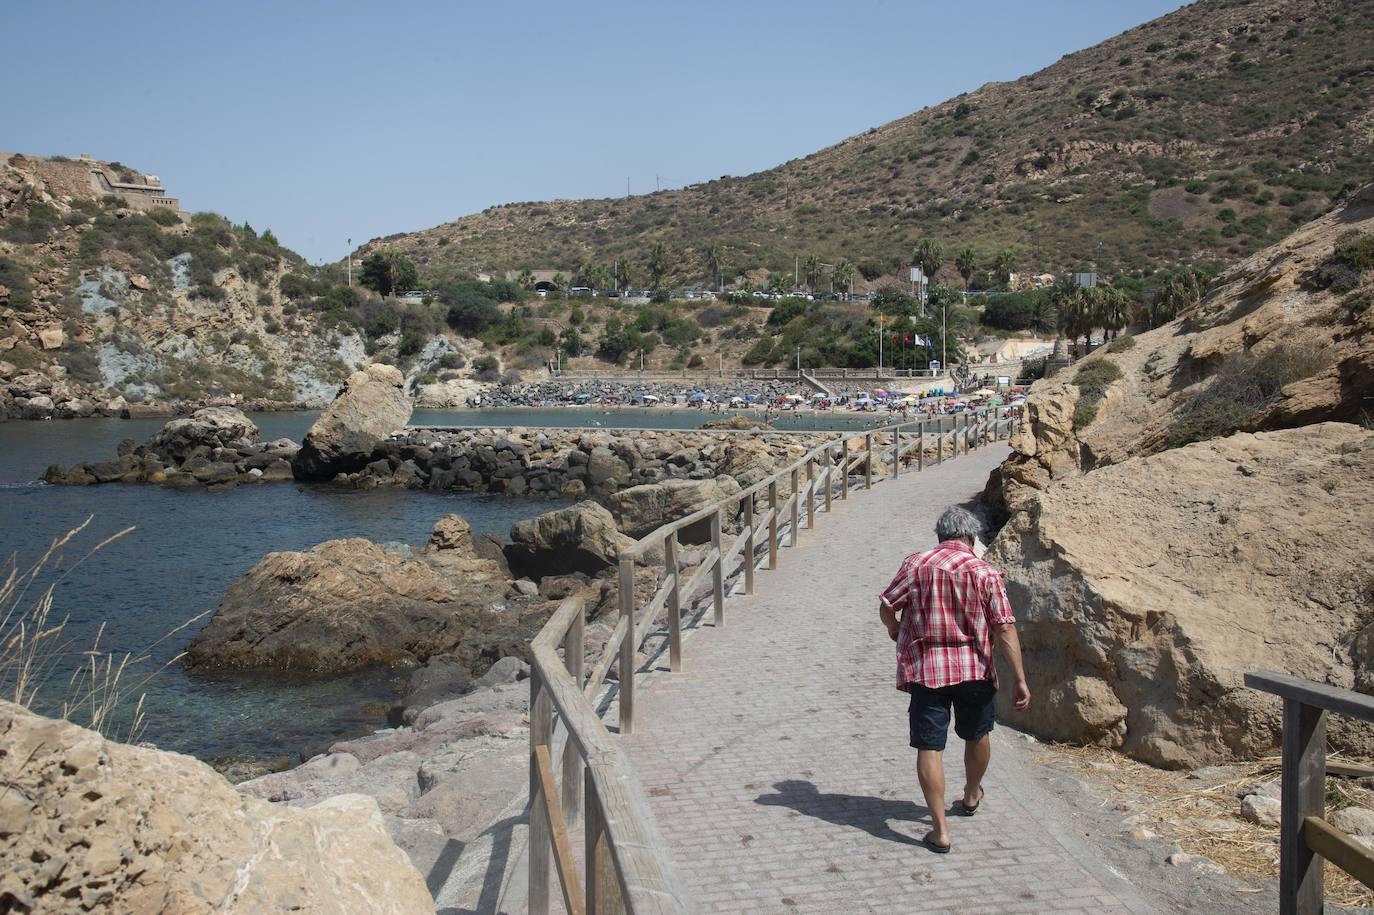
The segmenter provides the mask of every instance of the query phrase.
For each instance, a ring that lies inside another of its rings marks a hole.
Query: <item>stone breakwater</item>
[[[589,497],[601,500],[628,487],[674,480],[708,480],[727,474],[745,486],[757,482],[834,434],[828,433],[801,435],[763,432],[534,430],[516,427],[508,430],[409,430],[392,436],[374,447],[372,458],[360,472],[337,476],[333,482],[365,489],[394,484],[419,489],[472,491],[575,499]]]
[[[594,379],[558,379],[511,385],[494,386],[480,395],[480,407],[495,408],[546,405],[573,404],[587,401],[599,403],[607,402],[630,403],[647,395],[655,396],[662,403],[684,402],[690,395],[701,391],[713,402],[727,403],[733,397],[747,398],[752,394],[760,403],[771,403],[781,396],[800,393],[808,396],[814,389],[809,385],[793,381],[695,377],[669,382],[642,382],[634,380]]]

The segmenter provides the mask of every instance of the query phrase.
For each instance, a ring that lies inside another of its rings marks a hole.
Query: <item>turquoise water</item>
[[[69,618],[67,652],[49,677],[42,698],[50,704],[66,692],[67,674],[104,623],[101,648],[151,655],[126,682],[138,682],[171,660],[203,622],[160,642],[169,631],[217,605],[224,590],[268,551],[306,548],[327,539],[356,535],[379,541],[423,543],[436,520],[446,512],[458,511],[479,531],[507,535],[512,522],[553,508],[549,501],[389,489],[355,493],[286,483],[242,487],[221,493],[141,485],[59,487],[33,482],[48,464],[110,457],[123,437],[142,440],[162,426],[162,420],[89,420],[0,423],[0,557],[16,556],[24,568],[54,539],[94,515],[92,522],[61,563],[70,573],[56,590],[54,613]],[[233,753],[258,756],[294,755],[384,725],[381,710],[364,706],[394,699],[399,678],[385,669],[332,677],[190,674],[174,663],[148,680],[144,738],[162,747],[209,758]],[[315,414],[295,413],[254,416],[265,437],[301,437]],[[71,569],[71,565],[94,544],[131,524],[136,529]]]

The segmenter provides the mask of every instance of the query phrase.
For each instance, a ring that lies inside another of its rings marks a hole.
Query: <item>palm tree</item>
[[[767,291],[774,294],[782,295],[787,293],[789,284],[787,278],[784,273],[774,272],[769,275],[767,282]]]
[[[668,271],[668,260],[665,248],[662,242],[657,242],[651,250],[647,262],[647,266],[651,276],[654,289],[659,288],[665,275]]]
[[[627,259],[619,261],[617,267],[619,275],[618,276],[619,289],[627,291],[633,287],[634,265]]]
[[[820,257],[814,254],[807,256],[803,262],[803,270],[807,285],[811,293],[815,294],[819,285],[822,268],[822,263]]]
[[[998,251],[993,262],[994,270],[999,278],[999,282],[1005,285],[1009,284],[1014,262],[1013,254],[1010,250],[1005,248]]]
[[[567,284],[567,278],[560,272],[554,275],[550,281],[561,294],[566,290]]]
[[[1077,338],[1082,332],[1084,324],[1090,322],[1084,291],[1072,277],[1062,277],[1052,288],[1050,297],[1058,318],[1057,327],[1059,335],[1055,342],[1054,357],[1059,358],[1065,338],[1073,342],[1075,347]]]
[[[1127,328],[1130,321],[1130,312],[1126,296],[1119,288],[1108,285],[1099,288],[1098,319],[1104,330],[1104,335],[1109,335],[1109,339],[1115,339],[1119,332]]]
[[[521,288],[526,289],[530,289],[534,286],[535,282],[532,272],[529,268],[525,268],[520,271],[516,281]]]
[[[971,247],[965,247],[958,252],[955,258],[955,265],[964,282],[966,292],[972,276],[976,270],[977,264],[976,256]]]
[[[837,264],[832,268],[832,281],[836,287],[848,293],[853,279],[855,269],[852,263],[846,258],[841,258]]]
[[[721,246],[716,243],[711,243],[702,248],[705,262],[710,281],[714,282],[717,291],[721,290],[723,284],[721,274],[722,269],[723,253]]]
[[[936,272],[943,263],[943,248],[939,243],[931,239],[923,239],[917,246],[913,260],[922,270],[929,282],[933,283]]]

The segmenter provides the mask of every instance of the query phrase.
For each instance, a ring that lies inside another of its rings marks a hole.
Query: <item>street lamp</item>
[[[348,285],[351,289],[351,237],[346,240],[348,248],[348,253],[347,257],[348,265]]]

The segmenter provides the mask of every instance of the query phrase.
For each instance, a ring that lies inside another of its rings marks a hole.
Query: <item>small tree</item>
[[[714,284],[717,291],[722,288],[721,275],[723,254],[721,246],[715,243],[710,243],[703,248],[703,254],[710,282]]]
[[[647,264],[654,288],[658,288],[669,269],[668,259],[664,245],[659,241],[651,249]]]
[[[836,288],[848,292],[854,276],[855,269],[853,264],[848,259],[842,258],[832,269],[832,280]]]
[[[822,263],[820,257],[814,254],[806,256],[803,262],[803,270],[806,283],[811,293],[816,293],[819,285],[822,269]]]
[[[936,273],[943,262],[943,248],[939,243],[931,239],[923,239],[917,246],[913,260],[922,270],[929,282],[933,283]]]
[[[998,278],[999,283],[1003,285],[1009,284],[1014,262],[1013,253],[1008,249],[1003,248],[997,253],[993,262],[993,269]]]
[[[384,297],[393,295],[399,291],[413,288],[418,281],[418,272],[414,264],[402,253],[389,250],[381,250],[370,253],[362,262],[360,273],[360,282]]]

